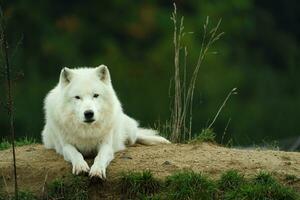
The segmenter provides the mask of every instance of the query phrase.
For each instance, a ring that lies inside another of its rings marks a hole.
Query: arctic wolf
[[[133,144],[137,142],[148,145],[154,145],[160,143],[171,143],[166,139],[157,135],[155,130],[140,128],[137,121],[124,114],[121,105],[113,88],[109,71],[105,64],[95,68],[83,68],[73,69],[65,68],[61,70],[59,82],[55,88],[51,90],[45,99],[44,105],[46,122],[42,134],[44,146],[49,149],[55,149],[57,153],[63,155],[65,160],[72,163],[72,173],[77,174],[84,172],[89,174],[90,177],[98,177],[104,179],[106,178],[106,168],[113,159],[115,152],[125,149],[125,144]],[[93,164],[90,169],[83,156],[92,153],[96,154]]]

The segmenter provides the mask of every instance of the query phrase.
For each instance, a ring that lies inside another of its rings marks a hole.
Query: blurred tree
[[[23,34],[22,45],[13,58],[14,65],[23,70],[25,75],[16,87],[16,131],[19,136],[25,135],[39,137],[43,124],[43,99],[47,92],[57,83],[61,67],[96,66],[103,63],[110,67],[114,85],[127,113],[140,120],[143,125],[151,125],[158,120],[165,121],[169,115],[169,104],[168,91],[170,78],[173,71],[173,29],[170,17],[173,8],[171,2],[155,0],[142,2],[114,0],[109,1],[49,0],[38,1],[30,0],[5,0],[1,2],[5,15],[9,17],[9,38],[15,44]],[[192,0],[188,1],[176,0],[177,6],[180,13],[185,16],[185,29],[196,33],[186,37],[185,42],[189,47],[189,59],[188,66],[191,70],[200,49],[202,29],[206,16],[210,16],[212,25],[222,18],[221,30],[227,33],[212,51],[217,51],[219,55],[209,55],[200,72],[195,94],[194,119],[194,133],[199,132],[213,115],[225,97],[228,90],[234,87],[239,87],[239,95],[232,98],[216,123],[215,130],[220,140],[229,117],[232,119],[227,132],[227,137],[235,140],[236,144],[247,144],[267,139],[271,140],[300,135],[296,126],[300,111],[300,93],[298,80],[299,72],[299,33],[299,2],[295,0],[289,1],[257,1],[253,0],[205,1]],[[3,136],[7,136],[8,128],[5,112],[0,112],[0,129]]]

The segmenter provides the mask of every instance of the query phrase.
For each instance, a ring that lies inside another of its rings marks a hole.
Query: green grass
[[[18,196],[18,200],[42,200],[46,199],[53,200],[88,200],[88,194],[89,178],[80,176],[68,175],[69,176],[59,179],[57,179],[48,184],[47,184],[45,197],[39,198],[34,195],[29,191],[19,191]],[[15,200],[14,196],[10,197],[6,194],[4,193],[0,193],[0,200]]]
[[[299,179],[296,175],[290,174],[286,174],[284,179],[287,183],[288,184],[292,184],[297,182],[300,181],[300,177]]]
[[[281,184],[274,178],[269,173],[261,172],[254,177],[246,179],[243,175],[234,170],[229,170],[222,174],[219,180],[213,180],[201,174],[190,171],[178,172],[166,178],[164,182],[158,183],[153,177],[150,172],[124,174],[121,180],[122,189],[120,193],[128,195],[126,199],[160,200],[186,200],[184,199],[195,200],[201,199],[206,200],[216,200],[220,199],[229,200],[238,200],[242,199],[249,200],[299,200],[300,198],[299,194],[291,188]]]
[[[19,191],[18,194],[18,200],[38,200],[38,198],[31,193],[33,192],[27,191]],[[4,194],[0,194],[0,200],[14,200],[17,198],[14,196],[10,197]]]
[[[17,139],[15,142],[15,146],[21,146],[33,144],[37,143],[37,141],[33,138],[25,137],[24,137]],[[11,143],[6,139],[2,138],[0,141],[0,150],[4,150],[9,148],[11,147]]]
[[[70,175],[70,176],[66,177],[62,179],[57,179],[47,185],[47,199],[55,199],[76,200],[88,200],[88,191],[89,179],[88,177]]]
[[[279,183],[270,173],[262,172],[251,178],[246,178],[241,174],[234,170],[230,170],[223,173],[218,180],[213,180],[202,174],[189,171],[178,172],[169,176],[163,181],[156,179],[150,171],[123,173],[119,181],[119,187],[115,194],[121,194],[120,199],[158,200],[220,200],[281,200],[300,200],[299,193],[289,187]],[[70,176],[55,180],[48,184],[46,188],[46,193],[42,199],[59,200],[57,199],[72,200],[88,200],[88,190],[90,182],[89,177],[68,175]],[[39,200],[32,193],[22,190],[19,194],[19,200]],[[8,200],[8,197],[0,193],[0,200]],[[104,194],[107,188],[103,187]],[[294,175],[290,178],[294,180]]]
[[[220,179],[218,182],[218,186],[221,191],[233,190],[237,188],[242,186],[242,185],[246,183],[244,176],[243,176],[235,170],[229,170],[222,174]]]
[[[255,177],[253,180],[254,185],[255,184],[268,185],[275,184],[277,182],[272,176],[270,173],[263,171],[261,172],[259,172]]]
[[[0,144],[0,150],[4,150],[7,149],[11,147],[11,145],[7,140],[3,139],[1,139]]]
[[[157,192],[160,187],[160,182],[154,178],[152,174],[148,171],[143,171],[145,172],[132,172],[124,174],[122,176],[120,183],[121,193],[124,197],[128,199],[143,198],[151,196],[155,193]]]
[[[252,199],[250,200],[295,200],[300,198],[299,194],[297,194],[294,190],[279,183],[270,173],[264,172],[260,172],[260,173],[256,175],[253,179],[248,180],[248,181],[241,184],[233,190],[228,190],[230,191],[225,192],[224,199],[227,200]]]
[[[168,191],[166,194],[167,194],[167,199],[181,200],[190,199],[214,199],[217,189],[216,184],[205,176],[201,174],[195,173],[191,171],[186,171],[188,172],[180,172],[170,176],[166,178],[166,187]]]
[[[189,142],[192,143],[200,143],[205,142],[216,143],[215,139],[216,137],[216,135],[214,131],[212,130],[214,129],[205,128],[207,129],[202,129],[201,133],[200,134],[196,136],[197,137]]]

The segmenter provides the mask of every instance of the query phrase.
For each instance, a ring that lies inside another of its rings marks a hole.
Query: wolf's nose
[[[88,119],[88,120],[93,118],[94,116],[94,112],[91,110],[86,110],[84,113],[85,118]]]

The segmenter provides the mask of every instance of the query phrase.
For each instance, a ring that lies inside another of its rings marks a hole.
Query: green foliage
[[[21,146],[33,144],[37,143],[35,139],[33,138],[29,138],[25,136],[25,137],[20,138],[15,141],[15,146]],[[0,144],[0,150],[4,150],[7,149],[11,147],[11,143],[7,140],[5,139],[1,139]]]
[[[253,181],[253,183],[258,184],[264,185],[268,185],[275,184],[277,181],[273,178],[271,174],[267,172],[262,171],[260,172],[256,175],[256,176]]]
[[[183,172],[177,173],[168,177],[166,181],[166,187],[168,191],[167,194],[167,199],[181,200],[190,199],[213,199],[217,190],[216,184],[211,180],[201,174],[196,173],[186,171],[188,172]]]
[[[119,192],[121,195],[121,199],[159,200],[221,200],[282,200],[300,200],[299,194],[290,187],[281,184],[267,172],[262,172],[258,174],[253,178],[246,178],[235,170],[230,170],[223,173],[219,180],[213,180],[201,174],[189,171],[178,172],[167,177],[164,181],[160,181],[154,177],[150,171],[123,173],[119,181]],[[71,175],[60,179],[57,179],[47,185],[46,195],[42,199],[56,200],[60,199],[69,200],[88,200],[88,189],[90,181],[88,177],[76,176]],[[39,200],[31,192],[25,191],[19,192],[19,200]],[[0,200],[5,200],[10,199],[4,194],[0,192]],[[294,179],[293,175],[290,179]]]
[[[255,176],[253,180],[243,183],[245,184],[240,184],[240,186],[235,188],[234,190],[230,190],[225,193],[225,199],[228,200],[250,199],[253,200],[295,200],[300,198],[300,197],[295,191],[290,188],[280,184],[272,177],[270,173],[265,172],[261,172]]]
[[[145,171],[141,173],[137,172],[131,172],[123,175],[120,181],[121,192],[125,197],[130,199],[139,197],[139,198],[143,197],[145,198],[151,196],[156,192],[157,192],[160,186],[160,182],[154,178],[151,172],[149,171]]]
[[[50,183],[47,187],[48,193],[47,192],[48,197],[46,198],[51,199],[55,199],[76,200],[88,200],[88,189],[89,177],[75,176],[71,175],[73,176],[69,176],[62,179],[57,179]]]
[[[18,200],[38,200],[38,198],[33,195],[32,192],[28,191],[19,191],[18,196]],[[13,200],[15,200],[14,196],[12,199]]]
[[[230,170],[222,174],[222,175],[219,181],[218,180],[218,185],[219,189],[223,191],[228,190],[233,190],[241,186],[246,182],[245,178],[241,175],[235,170]]]
[[[224,172],[219,180],[211,180],[201,174],[190,171],[179,172],[167,177],[164,183],[156,184],[155,190],[153,187],[153,183],[158,182],[152,176],[150,172],[142,173],[134,173],[124,174],[121,183],[122,188],[121,193],[127,194],[126,198],[131,199],[154,200],[183,200],[187,199],[192,200],[197,200],[201,199],[206,200],[217,200],[221,199],[228,200],[238,200],[242,199],[249,200],[296,200],[300,198],[296,191],[277,182],[269,173],[263,172],[260,173],[251,179],[247,179],[235,170],[231,170]],[[146,188],[150,185],[150,188]]]
[[[286,174],[285,177],[285,182],[286,180],[288,184],[290,184],[294,183],[298,181],[300,181],[300,177],[299,179],[296,175],[290,174]]]
[[[252,184],[254,183],[250,183],[243,185],[235,190],[229,192],[225,194],[225,200],[238,200],[242,199],[257,200],[297,200],[300,198],[298,194],[290,188],[280,185],[277,183],[272,183],[264,184],[260,183]]]
[[[205,128],[207,129],[202,129],[201,133],[200,134],[196,136],[197,137],[190,142],[190,143],[207,142],[215,143],[216,141],[215,142],[216,135],[212,129]]]
[[[0,2],[4,13],[8,18],[8,27],[11,52],[17,52],[12,56],[14,72],[23,71],[25,76],[17,80],[14,89],[14,100],[16,107],[16,133],[18,137],[30,132],[38,139],[44,122],[42,102],[46,94],[58,81],[59,72],[63,66],[75,67],[80,66],[96,66],[102,63],[107,64],[111,71],[114,86],[127,112],[141,121],[142,125],[150,125],[159,118],[163,121],[169,117],[169,82],[174,66],[172,61],[174,51],[172,45],[173,30],[170,18],[173,9],[171,1],[163,3],[159,0],[134,2],[117,0],[105,1],[95,1],[85,4],[80,1],[72,1],[72,7],[68,1],[58,1],[44,0],[42,4],[32,0],[5,0]],[[247,0],[211,1],[207,0],[195,1],[177,1],[178,14],[185,16],[185,30],[198,33],[184,35],[183,46],[189,46],[188,53],[187,73],[195,67],[190,61],[196,60],[201,47],[202,27],[207,15],[214,22],[222,18],[220,29],[227,34],[211,51],[200,70],[194,95],[193,116],[193,133],[199,132],[224,97],[224,92],[233,87],[238,87],[240,92],[224,109],[214,126],[216,133],[222,132],[229,116],[233,119],[228,130],[228,138],[234,133],[234,143],[240,145],[256,143],[264,138],[280,140],[281,138],[298,136],[297,129],[298,117],[300,112],[299,67],[299,27],[297,21],[299,17],[298,1],[263,1]],[[1,103],[0,122],[1,134],[8,135],[7,115]],[[18,50],[14,51],[15,44],[20,38],[20,34],[25,37]],[[4,87],[0,87],[0,102],[5,102]],[[119,17],[119,13],[124,9],[128,10]],[[279,8],[285,8],[288,12],[280,12]],[[210,55],[217,51],[218,55]]]
[[[38,198],[29,191],[19,191],[18,194],[18,200],[38,200]],[[5,194],[0,192],[0,200],[16,200],[16,197],[14,196],[10,197]]]
[[[0,150],[4,150],[10,148],[11,146],[11,145],[7,140],[3,139],[0,141]]]

